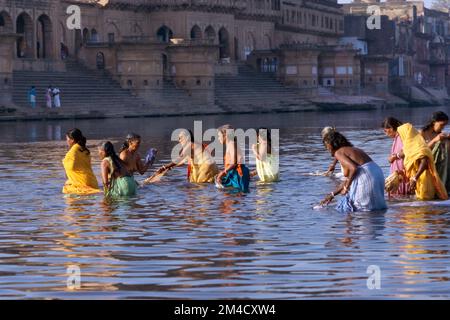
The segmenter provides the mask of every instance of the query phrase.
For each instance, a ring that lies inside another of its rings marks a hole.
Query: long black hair
[[[324,144],[327,143],[331,146],[334,151],[336,151],[341,148],[344,147],[353,147],[353,145],[349,142],[345,136],[338,132],[332,132],[325,136],[323,140]]]
[[[76,128],[69,130],[66,134],[67,137],[71,139],[82,148],[81,149],[80,151],[84,152],[85,150],[89,155],[90,153],[90,152],[88,148],[86,146],[87,141],[80,130]]]
[[[257,137],[261,137],[263,140],[267,141],[267,154],[271,154],[272,146],[271,130],[267,128],[263,127],[260,127],[257,132]],[[258,147],[259,149],[259,146]]]
[[[392,129],[395,131],[397,131],[398,127],[402,125],[403,123],[397,119],[392,117],[386,117],[380,126],[384,129]]]
[[[112,160],[114,167],[119,171],[121,170],[123,163],[116,153],[113,144],[109,141],[108,141],[101,143],[99,146],[99,148],[105,152],[106,157],[110,157]]]
[[[141,140],[141,136],[135,133],[129,133],[126,137],[125,141],[124,141],[122,146],[120,150],[120,153],[125,150],[129,148],[130,143],[134,141],[138,141]]]
[[[438,111],[433,113],[431,118],[429,122],[422,128],[422,131],[426,131],[432,128],[436,122],[448,122],[449,120],[449,118],[447,114],[441,111]]]

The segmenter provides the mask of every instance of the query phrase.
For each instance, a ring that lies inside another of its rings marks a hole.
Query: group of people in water
[[[449,118],[444,112],[435,112],[428,124],[418,131],[411,123],[404,123],[392,117],[386,118],[381,125],[386,135],[394,140],[388,160],[390,165],[390,175],[386,180],[381,169],[366,152],[356,147],[342,134],[332,127],[325,127],[322,132],[322,139],[325,147],[331,154],[333,161],[325,175],[332,174],[339,162],[345,180],[321,202],[321,207],[330,204],[338,195],[342,195],[337,204],[337,209],[344,212],[385,210],[387,206],[385,192],[391,197],[414,197],[421,201],[436,200],[447,200],[450,187],[450,167],[449,151],[450,135],[443,133],[444,127],[448,124]],[[191,183],[214,183],[219,188],[231,188],[243,193],[249,192],[250,178],[257,176],[264,182],[279,182],[279,159],[272,154],[271,131],[266,128],[260,128],[257,133],[257,143],[251,147],[256,160],[256,170],[252,171],[245,165],[244,154],[238,145],[233,129],[229,124],[218,128],[218,141],[224,146],[223,169],[219,169],[209,145],[196,142],[190,129],[179,132],[178,140],[181,148],[176,158],[156,170],[152,176],[144,180],[144,184],[151,183],[155,176],[161,176],[176,167],[187,165],[187,180]],[[150,149],[143,159],[139,152],[141,137],[136,134],[129,134],[118,155],[109,140],[98,145],[98,153],[101,159],[101,174],[105,196],[112,198],[128,197],[136,194],[138,185],[133,176],[136,172],[143,175],[153,166],[158,150]],[[64,186],[63,193],[70,194],[91,194],[100,192],[99,185],[92,169],[90,152],[86,145],[86,139],[78,128],[68,131],[66,136],[69,149],[63,161],[68,180]]]
[[[431,120],[419,131],[409,123],[403,123],[397,119],[390,117],[385,119],[382,124],[382,128],[387,136],[393,139],[391,153],[388,158],[390,165],[390,176],[385,180],[381,169],[363,150],[356,148],[341,134],[331,127],[325,128],[322,132],[323,142],[334,158],[327,174],[334,172],[337,161],[341,165],[345,181],[322,201],[321,205],[328,205],[338,194],[343,195],[336,208],[341,211],[373,211],[386,209],[385,190],[392,197],[414,197],[420,201],[441,200],[447,200],[450,188],[449,159],[449,151],[450,135],[443,133],[444,127],[448,124],[449,118],[443,111],[433,113]]]
[[[218,188],[231,188],[243,193],[249,193],[249,185],[251,177],[258,176],[262,182],[275,182],[279,180],[279,172],[277,158],[272,155],[271,138],[270,129],[262,128],[258,131],[258,142],[252,147],[256,160],[256,170],[251,172],[245,164],[244,155],[237,142],[233,128],[229,125],[224,125],[218,129],[218,140],[224,147],[224,168],[220,170],[208,145],[196,142],[191,130],[184,130],[180,132],[178,138],[181,149],[176,159],[160,168],[150,177],[144,180],[144,184],[152,182],[155,176],[162,175],[175,168],[187,164],[187,180],[192,183],[215,183]],[[143,175],[152,167],[158,151],[152,148],[148,151],[143,161],[139,151],[141,137],[136,134],[129,134],[118,155],[110,141],[102,142],[98,147],[98,153],[101,160],[101,173],[105,197],[112,198],[130,197],[136,194],[138,185],[133,176],[137,173]],[[93,194],[101,192],[98,182],[92,169],[90,152],[86,145],[86,139],[79,129],[73,129],[66,133],[66,138],[69,149],[63,161],[63,165],[67,176],[67,180],[63,188],[63,194]]]

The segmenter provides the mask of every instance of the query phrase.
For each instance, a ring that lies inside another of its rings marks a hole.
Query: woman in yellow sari
[[[418,200],[432,200],[437,199],[448,200],[448,195],[446,189],[439,176],[435,166],[432,152],[421,135],[409,122],[398,127],[397,131],[403,143],[403,149],[398,156],[404,159],[404,165],[407,177],[410,183],[410,191],[415,190],[416,196]]]
[[[90,153],[86,146],[86,138],[84,137],[79,129],[73,129],[66,133],[66,138],[69,149],[63,161],[63,165],[68,179],[65,184],[62,191],[65,194],[90,194],[99,193],[100,191],[97,180],[92,170]]]

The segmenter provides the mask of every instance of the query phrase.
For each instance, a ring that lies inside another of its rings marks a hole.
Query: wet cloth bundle
[[[267,154],[262,160],[256,159],[256,168],[258,176],[262,182],[275,182],[279,180],[279,165],[277,157],[276,157],[271,154]]]
[[[236,167],[228,171],[226,175],[222,179],[221,183],[223,187],[227,188],[228,187],[232,187],[241,191],[248,194],[249,190],[250,174],[249,170],[246,166],[242,164],[238,164]]]
[[[339,202],[337,206],[337,210],[344,212],[366,211],[385,210],[387,207],[384,195],[384,176],[382,170],[375,162],[371,161],[358,167],[357,171],[350,187],[349,191]]]
[[[189,182],[194,183],[214,183],[216,174],[218,174],[219,170],[211,154],[207,149],[207,144],[200,145],[194,144],[193,150],[191,150],[191,155],[188,159],[188,164],[187,175]]]
[[[428,158],[428,167],[421,175],[417,181],[415,193],[418,200],[431,200],[439,198],[439,199],[444,200],[448,199],[448,195],[446,189],[437,172],[431,149],[428,146],[422,136],[409,122],[397,128],[403,144],[403,153],[405,154],[404,163],[406,174],[406,176],[410,179],[415,176],[419,168],[421,159]]]
[[[450,167],[449,162],[450,161],[449,156],[449,141],[438,141],[434,146],[432,150],[433,157],[437,172],[447,190],[450,190],[450,175],[449,171]]]
[[[133,177],[129,176],[125,176],[116,178],[114,178],[114,172],[115,168],[111,156],[105,159],[109,162],[110,168],[109,178],[110,184],[109,188],[105,188],[104,192],[106,197],[115,198],[127,197],[136,195],[137,185]]]
[[[92,170],[90,153],[86,150],[82,150],[81,146],[77,144],[74,144],[67,153],[63,161],[63,165],[66,173],[67,179],[62,191],[65,194],[90,194],[99,193],[100,191],[97,180]]]

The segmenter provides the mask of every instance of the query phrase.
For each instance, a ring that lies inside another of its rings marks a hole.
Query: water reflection
[[[320,140],[321,126],[332,124],[342,128],[355,145],[363,147],[387,174],[389,167],[386,157],[390,149],[390,142],[377,127],[384,113],[357,113],[352,114],[352,120],[327,114],[294,114],[274,116],[206,117],[204,128],[231,122],[237,127],[256,126],[281,127],[281,182],[271,184],[251,183],[251,194],[243,196],[220,190],[211,185],[192,185],[187,183],[185,169],[174,169],[159,182],[140,189],[137,197],[122,201],[107,201],[101,195],[78,197],[64,197],[60,192],[65,179],[61,161],[66,151],[63,133],[75,125],[90,134],[89,147],[106,138],[119,142],[130,128],[142,134],[145,148],[152,146],[161,150],[157,165],[168,162],[171,148],[170,133],[173,128],[190,127],[193,118],[113,120],[12,124],[0,126],[0,298],[265,298],[286,299],[309,298],[405,298],[450,297],[450,285],[448,241],[449,233],[449,207],[405,207],[393,206],[385,212],[344,215],[333,210],[315,211],[311,209],[338,181],[328,178],[311,176],[307,173],[327,169],[330,159]],[[368,265],[379,265],[382,272],[382,290],[367,290],[367,269]],[[82,274],[81,290],[71,290],[66,287],[67,268],[72,265],[80,266]],[[423,114],[412,110],[408,116],[420,122]],[[99,177],[100,161],[93,157],[93,168]]]

